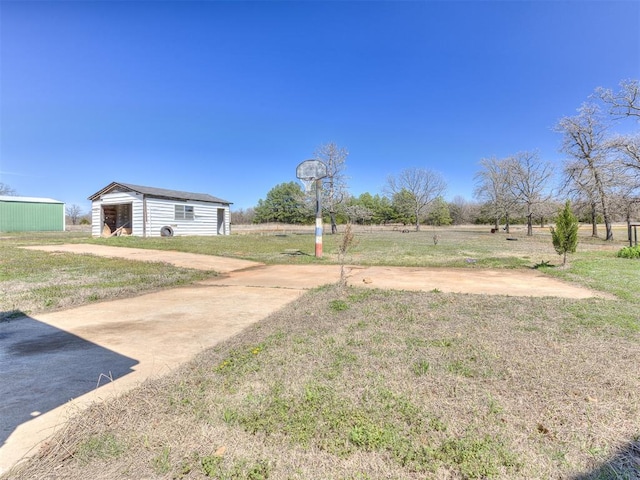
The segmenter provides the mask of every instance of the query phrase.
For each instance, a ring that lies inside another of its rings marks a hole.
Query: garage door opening
[[[121,235],[131,235],[132,231],[132,204],[102,205],[102,212],[103,226],[102,235],[104,236]]]

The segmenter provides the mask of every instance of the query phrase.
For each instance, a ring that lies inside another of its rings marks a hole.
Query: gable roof
[[[213,203],[231,204],[231,202],[206,194],[180,191],[151,187],[130,184],[119,182],[113,182],[106,187],[87,198],[93,201],[105,194],[115,191],[131,191],[151,197],[168,199],[183,200],[192,200]]]

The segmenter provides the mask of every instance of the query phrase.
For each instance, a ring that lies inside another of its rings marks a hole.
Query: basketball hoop
[[[306,160],[299,164],[296,170],[296,175],[303,183],[307,180],[314,181],[320,179],[325,178],[328,174],[326,165],[319,160],[312,159],[310,160]]]
[[[305,192],[306,194],[310,194],[312,192],[313,186],[316,181],[317,180],[305,178],[300,178],[300,181],[303,183]]]
[[[305,185],[305,191],[309,194],[312,190],[313,184],[317,183],[315,192],[316,196],[316,220],[315,243],[315,257],[322,258],[322,234],[323,230],[322,226],[321,203],[320,190],[321,188],[319,180],[328,176],[326,165],[318,159],[313,159],[304,161],[297,166],[296,173],[297,178]]]

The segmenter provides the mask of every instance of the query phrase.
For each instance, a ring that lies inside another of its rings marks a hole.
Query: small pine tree
[[[555,227],[550,227],[554,248],[559,255],[563,255],[563,266],[566,266],[567,254],[575,252],[578,244],[578,221],[572,212],[569,201],[567,201],[564,207],[559,213],[555,221]]]

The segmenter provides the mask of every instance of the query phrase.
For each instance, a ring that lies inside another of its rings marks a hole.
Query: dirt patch
[[[605,297],[602,293],[555,279],[533,270],[430,268],[349,266],[347,270],[349,284],[375,288],[428,291],[437,290],[444,292],[519,296],[576,298]],[[88,254],[129,259],[139,261],[165,262],[180,267],[215,271],[225,274],[219,278],[204,281],[208,285],[240,285],[244,286],[306,289],[339,281],[340,267],[336,265],[274,265],[266,266],[257,262],[209,255],[85,244],[68,244],[26,247],[45,251]]]

